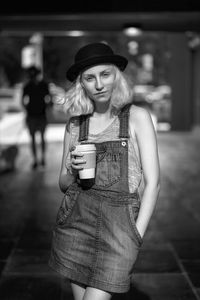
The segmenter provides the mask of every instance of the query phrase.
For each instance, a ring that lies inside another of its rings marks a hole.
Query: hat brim
[[[128,63],[128,61],[125,57],[118,55],[111,55],[109,56],[101,56],[93,57],[75,64],[70,67],[66,73],[66,76],[68,80],[72,82],[76,79],[80,72],[81,72],[91,67],[96,65],[101,64],[107,63],[116,65],[121,71],[124,71]]]

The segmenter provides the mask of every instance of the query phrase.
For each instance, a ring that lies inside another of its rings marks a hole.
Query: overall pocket
[[[65,224],[68,218],[71,214],[77,198],[78,194],[78,192],[74,191],[67,191],[64,196],[61,203],[60,207],[59,207],[56,219],[56,224],[60,226]]]
[[[103,153],[97,153],[97,165],[96,170],[95,183],[97,186],[104,187],[108,187],[119,181],[121,176],[121,167],[122,169],[121,163],[122,157],[122,153],[114,153],[107,152]]]
[[[137,206],[131,205],[133,204],[128,204],[127,209],[128,216],[130,221],[131,226],[134,232],[138,242],[138,245],[141,246],[143,242],[143,240],[137,228],[136,223],[137,218],[139,211],[139,207]]]

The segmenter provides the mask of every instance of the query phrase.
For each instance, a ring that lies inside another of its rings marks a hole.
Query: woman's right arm
[[[76,178],[76,176],[69,170],[71,169],[67,167],[67,159],[69,162],[70,150],[70,120],[66,125],[65,129],[63,145],[63,153],[62,157],[61,168],[59,178],[59,186],[62,192],[65,193],[68,188],[71,184],[75,182]]]

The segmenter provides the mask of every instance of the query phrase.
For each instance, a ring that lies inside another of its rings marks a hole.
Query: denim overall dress
[[[78,182],[73,183],[67,190],[59,208],[53,234],[51,254],[49,262],[50,267],[67,278],[76,282],[113,293],[124,293],[129,290],[133,268],[135,262],[142,243],[142,239],[136,227],[135,221],[137,217],[140,205],[138,192],[130,193],[128,185],[128,126],[129,108],[127,105],[118,116],[120,121],[119,136],[118,140],[95,143],[97,150],[96,173],[95,181],[90,188],[85,188]],[[79,143],[87,143],[88,136],[89,116],[82,116],[80,122]]]

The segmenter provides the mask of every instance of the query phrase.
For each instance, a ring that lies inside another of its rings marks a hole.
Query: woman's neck
[[[110,116],[111,112],[111,108],[110,101],[106,101],[108,102],[100,103],[94,103],[94,111],[93,115],[98,115],[99,117],[105,115]]]
[[[104,112],[94,111],[92,117],[94,119],[104,119],[106,120],[112,118],[111,113],[111,112],[112,111],[108,110]]]

